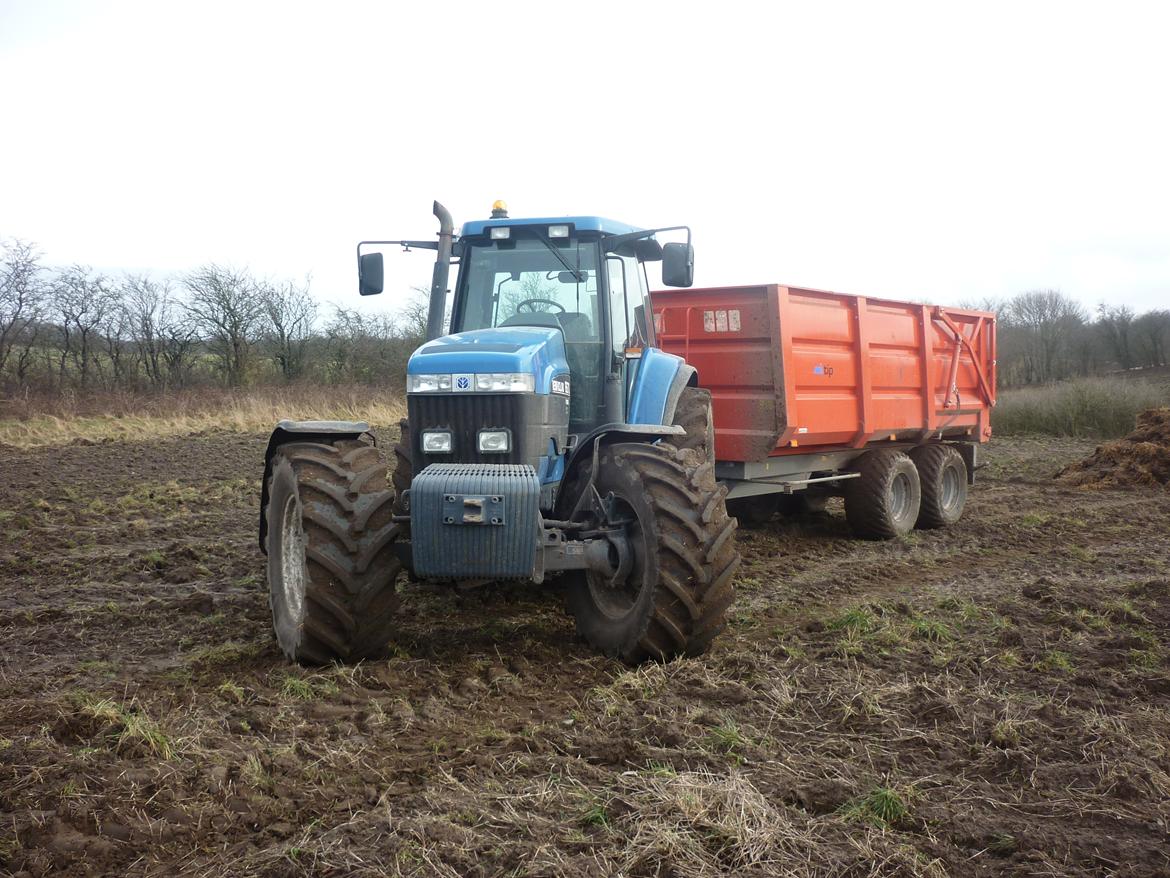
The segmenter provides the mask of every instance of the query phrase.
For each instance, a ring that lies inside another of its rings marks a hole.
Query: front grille
[[[525,457],[525,432],[522,420],[523,404],[526,394],[487,394],[472,392],[408,396],[408,413],[411,430],[413,464],[416,474],[432,463],[530,463]],[[478,449],[477,434],[481,429],[505,429],[511,430],[511,450],[507,453],[481,454]],[[421,448],[421,432],[431,429],[450,429],[453,435],[453,450],[451,454],[423,455]]]

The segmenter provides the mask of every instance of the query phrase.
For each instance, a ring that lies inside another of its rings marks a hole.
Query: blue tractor
[[[643,229],[595,216],[513,219],[498,201],[490,219],[466,223],[457,237],[449,213],[437,201],[438,241],[363,242],[358,247],[360,293],[382,292],[383,254],[362,249],[385,244],[437,250],[426,340],[410,357],[407,372],[407,420],[402,423],[392,479],[365,422],[281,422],[272,435],[266,457],[260,528],[276,638],[289,659],[312,664],[378,655],[392,634],[399,601],[395,583],[404,568],[413,580],[474,584],[505,580],[558,583],[581,636],[600,652],[631,662],[703,653],[723,627],[739,560],[723,488],[715,480],[710,396],[684,360],[656,348],[645,263],[660,260],[665,285],[691,286],[694,266],[689,228]],[[450,332],[443,335],[451,264],[459,267],[450,309]],[[687,242],[660,244],[655,234],[685,231]]]

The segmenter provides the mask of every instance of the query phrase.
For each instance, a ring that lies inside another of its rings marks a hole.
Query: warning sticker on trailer
[[[741,328],[741,318],[739,308],[729,310],[707,310],[703,312],[704,331],[709,333],[714,332],[738,332]]]

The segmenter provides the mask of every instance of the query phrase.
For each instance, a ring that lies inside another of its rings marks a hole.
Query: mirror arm
[[[603,239],[603,248],[605,252],[611,252],[624,244],[651,236],[661,232],[685,230],[687,235],[686,244],[691,245],[691,230],[689,226],[681,225],[669,227],[661,227],[617,235]]]

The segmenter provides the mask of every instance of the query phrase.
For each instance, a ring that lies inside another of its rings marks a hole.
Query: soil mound
[[[1138,415],[1135,430],[1122,439],[1101,445],[1085,460],[1066,466],[1056,477],[1069,484],[1108,487],[1170,487],[1170,408],[1158,408],[1145,411]]]

